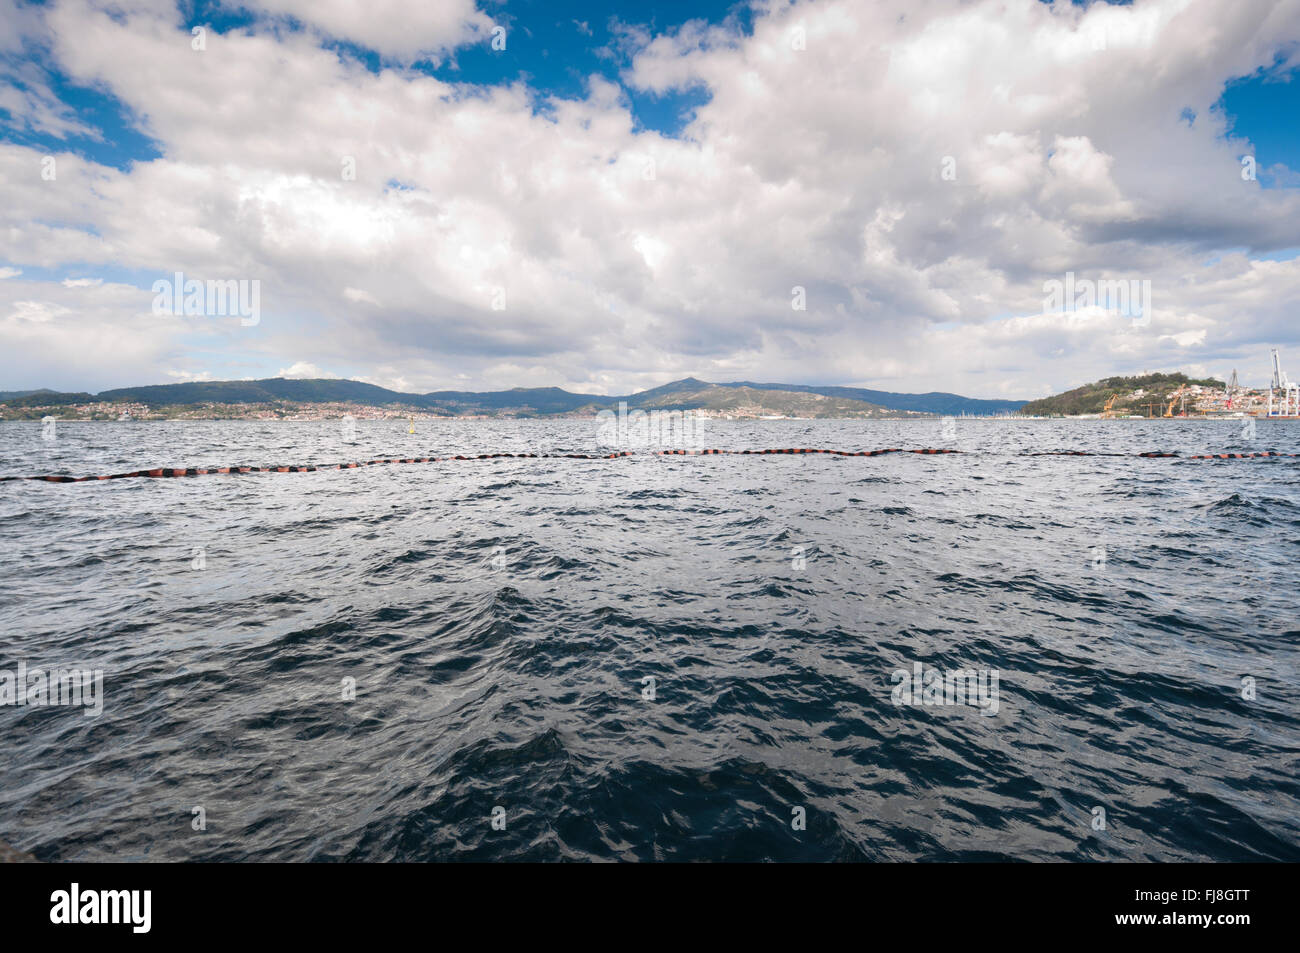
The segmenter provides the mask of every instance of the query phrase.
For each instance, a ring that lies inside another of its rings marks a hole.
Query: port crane
[[[1174,417],[1173,410],[1179,399],[1184,393],[1184,388],[1180,387],[1173,395],[1163,415],[1166,419]],[[1185,417],[1185,407],[1183,414]]]
[[[1275,347],[1271,352],[1273,372],[1269,393],[1268,416],[1294,417],[1300,415],[1300,383],[1288,381],[1286,373],[1281,369],[1279,351]],[[1279,401],[1275,405],[1275,393]]]
[[[1102,417],[1105,418],[1113,417],[1112,408],[1119,395],[1114,393],[1106,402],[1103,410]]]

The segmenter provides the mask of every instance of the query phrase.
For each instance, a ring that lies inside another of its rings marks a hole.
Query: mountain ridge
[[[576,393],[555,387],[521,387],[497,391],[431,391],[423,394],[397,391],[364,382],[346,379],[302,379],[270,378],[248,381],[200,381],[109,389],[96,394],[36,390],[0,392],[0,400],[14,406],[54,406],[94,401],[144,404],[149,407],[213,403],[254,404],[293,401],[304,403],[349,402],[377,406],[397,404],[450,414],[485,413],[532,415],[587,413],[602,409],[615,409],[624,401],[630,409],[686,409],[698,407],[717,390],[717,400],[734,403],[737,390],[816,395],[892,411],[933,414],[990,414],[1014,412],[1026,402],[980,399],[945,393],[906,394],[834,385],[806,385],[745,382],[713,383],[689,377],[628,395],[613,396]],[[865,412],[871,408],[843,405],[852,412]]]

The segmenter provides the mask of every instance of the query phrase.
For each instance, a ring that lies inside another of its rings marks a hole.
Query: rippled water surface
[[[73,708],[0,707],[0,839],[46,860],[825,859],[1300,860],[1296,618],[1300,587],[1300,462],[1018,456],[1034,450],[1300,451],[1300,425],[1260,422],[1256,439],[1243,443],[1239,421],[961,421],[946,439],[936,421],[711,422],[708,445],[727,448],[957,446],[965,456],[822,456],[492,460],[375,467],[361,470],[72,484],[0,483],[0,668],[83,665],[104,670],[104,714],[94,719]],[[164,466],[311,464],[379,456],[597,450],[592,422],[466,421],[361,423],[355,444],[332,422],[61,423],[52,443],[35,423],[0,423],[0,472],[90,474]],[[914,666],[998,672],[998,709],[895,705],[892,672]]]

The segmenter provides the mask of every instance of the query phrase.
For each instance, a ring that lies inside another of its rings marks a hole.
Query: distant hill
[[[1118,395],[1111,411],[1147,414],[1146,404],[1167,405],[1179,388],[1191,384],[1222,388],[1225,382],[1211,379],[1194,380],[1181,373],[1156,373],[1130,377],[1116,376],[1093,382],[1060,394],[1027,403],[1020,412],[1035,416],[1094,414],[1102,413],[1108,400],[1114,395]]]
[[[442,391],[425,394],[404,393],[357,381],[337,379],[291,379],[276,378],[251,381],[195,382],[122,388],[102,392],[96,398],[101,400],[143,403],[152,406],[216,403],[271,403],[277,401],[295,401],[305,403],[350,402],[374,406],[398,405],[445,411],[449,414],[517,412],[543,414],[569,413],[593,401],[618,401],[597,395],[573,394],[558,388],[522,388],[493,392]]]
[[[620,398],[572,393],[559,388],[516,388],[506,391],[482,392],[439,391],[423,395],[397,395],[400,402],[456,413],[473,413],[556,414],[571,413],[593,404],[602,408],[616,406]]]
[[[917,412],[895,410],[864,401],[805,392],[755,388],[744,386],[708,384],[692,380],[695,387],[675,388],[661,388],[636,395],[636,407],[647,410],[698,409],[722,412],[742,412],[758,415],[778,415],[794,417],[862,417],[875,418],[911,415]]]
[[[281,400],[312,402],[350,401],[376,405],[403,402],[406,395],[370,384],[349,380],[305,380],[276,378],[253,381],[192,382],[161,385],[150,385],[109,390],[95,396],[99,400],[143,403],[152,406],[214,402],[221,403],[265,403]]]
[[[846,387],[739,382],[716,384],[688,378],[623,397],[575,393],[558,388],[518,388],[492,392],[438,391],[422,394],[400,392],[353,380],[275,378],[250,381],[202,381],[111,389],[95,395],[44,390],[0,392],[0,401],[13,406],[54,406],[101,401],[143,404],[152,407],[191,406],[209,404],[272,404],[283,401],[306,403],[346,402],[374,406],[402,406],[450,415],[477,414],[525,416],[563,414],[616,408],[622,400],[632,409],[702,408],[719,410],[759,406],[770,412],[796,416],[879,416],[885,411],[931,414],[990,414],[1016,411],[1023,402],[973,399],[945,393],[913,395]]]
[[[0,392],[0,402],[13,400],[13,399],[41,393],[52,394],[57,392],[46,389],[40,390],[1,391]]]
[[[932,414],[951,414],[992,415],[1018,412],[1025,402],[1017,400],[977,399],[944,392],[931,392],[923,394],[910,394],[828,385],[798,385],[740,382],[735,382],[724,386],[747,387],[758,389],[799,391],[868,402],[893,409],[919,411]]]
[[[17,392],[21,395],[8,398],[0,398],[5,403],[12,407],[50,407],[91,402],[99,399],[88,393],[73,393],[57,392],[46,389],[36,391],[26,392]]]

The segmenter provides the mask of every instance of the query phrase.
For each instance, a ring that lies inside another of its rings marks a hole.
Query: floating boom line
[[[605,454],[565,453],[493,453],[436,457],[382,458],[365,461],[315,465],[275,466],[232,466],[213,468],[155,468],[108,475],[73,476],[61,475],[1,476],[0,481],[38,481],[58,483],[75,483],[140,478],[164,478],[261,473],[297,473],[356,469],[380,465],[475,461],[503,459],[555,459],[606,460],[637,456],[632,450]],[[686,449],[648,451],[639,455],[658,456],[699,455],[768,455],[821,454],[848,457],[866,457],[900,453],[927,455],[959,455],[977,456],[981,454],[946,448],[889,448],[857,451],[811,448],[783,448],[758,450]],[[1193,460],[1213,460],[1279,458],[1298,458],[1300,454],[1270,452],[1209,454],[1185,456],[1170,452],[1112,453],[1072,450],[1020,452],[1010,456],[1060,456],[1170,458]]]

